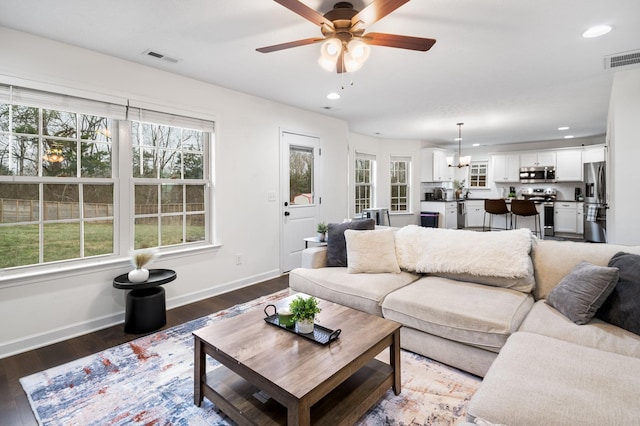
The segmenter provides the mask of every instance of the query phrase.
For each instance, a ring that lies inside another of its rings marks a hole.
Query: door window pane
[[[306,147],[290,146],[289,161],[289,191],[290,197],[289,201],[291,205],[314,204],[313,193],[313,171],[314,159],[313,148]]]

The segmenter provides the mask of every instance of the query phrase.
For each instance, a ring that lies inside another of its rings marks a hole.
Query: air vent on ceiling
[[[605,56],[605,69],[612,69],[634,65],[640,64],[640,50],[636,50],[634,51],[629,51],[611,55]]]
[[[181,59],[177,59],[172,57],[167,56],[161,53],[159,53],[150,49],[143,51],[142,55],[150,56],[150,57],[158,59],[172,63],[177,63],[181,61]]]

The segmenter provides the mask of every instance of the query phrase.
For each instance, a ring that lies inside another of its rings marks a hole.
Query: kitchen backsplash
[[[584,183],[578,182],[572,183],[560,183],[538,184],[533,185],[516,183],[503,184],[497,183],[490,189],[469,188],[470,193],[469,198],[501,198],[503,189],[507,196],[512,185],[516,188],[516,194],[519,196],[522,190],[526,188],[552,188],[557,191],[557,201],[571,201],[575,200],[575,188],[579,187],[584,194]],[[453,188],[452,183],[421,183],[421,200],[424,200],[424,192],[432,192],[434,188],[438,187]]]

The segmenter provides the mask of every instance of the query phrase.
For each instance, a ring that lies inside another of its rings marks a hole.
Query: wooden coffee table
[[[343,330],[338,339],[324,346],[287,331],[266,323],[263,310],[266,304],[231,318],[224,319],[193,333],[195,358],[194,370],[194,402],[199,407],[205,396],[225,414],[240,425],[307,425],[311,424],[352,425],[392,387],[397,396],[401,390],[400,345],[400,324],[320,299],[321,312],[318,317],[323,327]],[[223,364],[210,371],[206,371],[206,354]],[[389,347],[389,364],[373,358]],[[294,295],[275,303],[278,308],[288,306]]]

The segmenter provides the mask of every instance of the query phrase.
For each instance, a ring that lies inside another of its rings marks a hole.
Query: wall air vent
[[[640,64],[640,50],[636,50],[634,51],[629,51],[611,55],[605,56],[605,69],[614,69],[636,65]]]
[[[142,55],[149,56],[153,58],[162,60],[171,63],[177,63],[181,61],[181,59],[177,59],[172,57],[167,56],[159,52],[148,49],[141,53]]]

